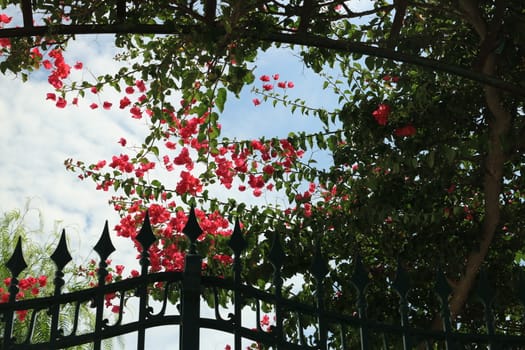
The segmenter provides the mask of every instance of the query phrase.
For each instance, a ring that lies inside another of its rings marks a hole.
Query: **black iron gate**
[[[234,257],[232,279],[204,276],[201,272],[202,257],[196,253],[196,241],[202,231],[197,222],[194,211],[191,210],[188,223],[183,231],[191,243],[185,258],[185,266],[182,272],[147,273],[150,265],[148,249],[156,240],[147,215],[137,238],[143,248],[140,260],[142,275],[106,285],[107,267],[106,260],[115,249],[111,241],[107,224],[94,249],[100,257],[98,268],[98,286],[76,292],[60,293],[64,284],[64,268],[72,258],[68,251],[64,232],[51,258],[57,266],[54,282],[54,295],[26,300],[15,300],[19,289],[17,277],[26,268],[20,240],[6,265],[12,273],[9,302],[0,304],[3,332],[2,349],[56,349],[91,343],[96,350],[101,349],[102,340],[133,332],[138,334],[137,349],[144,349],[146,329],[173,324],[180,327],[179,348],[186,350],[199,349],[200,329],[206,328],[234,334],[233,349],[240,350],[244,338],[274,349],[333,349],[334,338],[340,349],[355,349],[358,343],[362,349],[380,348],[385,349],[411,349],[415,347],[457,349],[469,348],[520,349],[525,347],[525,337],[495,333],[491,307],[492,299],[491,293],[481,293],[485,308],[486,334],[468,334],[456,332],[450,320],[447,300],[451,291],[442,274],[438,275],[435,291],[441,302],[441,314],[443,318],[443,332],[415,329],[409,323],[407,295],[408,281],[406,272],[400,268],[392,285],[399,296],[399,323],[387,324],[367,319],[366,289],[370,281],[367,273],[359,259],[355,259],[355,271],[351,281],[357,291],[357,314],[347,315],[324,309],[323,280],[328,270],[319,248],[314,255],[311,272],[316,282],[316,293],[313,304],[300,303],[284,297],[281,271],[285,255],[276,234],[268,258],[274,268],[271,292],[260,290],[241,281],[242,254],[246,244],[238,223],[229,241]],[[16,339],[12,337],[16,311],[28,310],[30,326],[25,337]],[[94,329],[81,331],[79,316],[80,306],[88,303],[94,310],[95,316]],[[215,297],[215,317],[202,317],[200,312],[202,292],[206,289]],[[120,306],[113,323],[104,317],[105,295],[116,295]],[[46,340],[35,341],[33,332],[37,317],[47,318],[51,328]],[[275,323],[270,332],[261,328],[261,303],[271,306],[275,316]],[[224,318],[219,311],[218,295],[221,291],[230,293],[233,312]],[[153,312],[149,287],[162,282],[161,311]],[[72,327],[66,331],[60,325],[60,316],[66,305],[73,307],[75,317]],[[135,298],[139,306],[138,317],[130,321],[124,321],[125,302]],[[242,308],[249,302],[253,305],[256,328],[247,327],[243,321]],[[169,313],[167,307],[174,292],[179,296],[177,312]],[[298,323],[293,335],[283,326],[291,321]],[[488,290],[486,279],[482,272],[479,287]],[[520,300],[525,300],[522,282]],[[305,317],[311,321],[304,325]]]

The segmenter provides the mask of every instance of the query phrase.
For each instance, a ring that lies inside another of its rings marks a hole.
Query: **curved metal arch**
[[[514,95],[525,97],[525,86],[513,84],[499,78],[481,73],[468,68],[418,56],[407,54],[393,49],[377,47],[360,42],[352,41],[336,40],[303,32],[292,34],[277,32],[262,33],[258,31],[246,31],[246,35],[256,40],[273,43],[299,45],[334,50],[339,52],[354,53],[383,58],[395,61],[411,64],[435,71],[445,72],[500,89]],[[125,0],[116,0],[116,7],[117,15],[114,23],[104,24],[59,25],[47,26],[33,26],[33,8],[30,0],[22,0],[21,5],[24,27],[0,29],[0,38],[43,36],[47,34],[64,35],[103,34],[157,34],[180,35],[188,33],[197,28],[193,26],[180,26],[175,27],[171,24],[142,24],[125,22]],[[205,24],[213,27],[215,32],[224,32],[224,28],[214,23]]]

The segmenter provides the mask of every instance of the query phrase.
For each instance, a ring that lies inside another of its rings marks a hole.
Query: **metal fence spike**
[[[93,249],[97,252],[101,259],[101,261],[105,261],[109,256],[110,254],[116,250],[111,240],[109,233],[108,225],[108,221],[106,221],[104,227],[102,234]]]
[[[150,247],[156,240],[157,239],[153,232],[151,225],[148,211],[146,211],[146,212],[143,224],[139,233],[136,237],[137,241],[142,245],[143,251],[147,251]]]
[[[408,273],[403,267],[400,261],[398,261],[397,271],[396,273],[396,277],[392,284],[393,289],[398,293],[401,298],[406,298],[406,296],[408,292],[410,287],[410,283]]]
[[[12,277],[17,277],[23,270],[27,268],[27,264],[24,258],[22,250],[22,245],[21,238],[19,235],[17,243],[12,255],[5,265],[11,271]]]
[[[190,210],[188,221],[183,229],[183,233],[189,238],[191,243],[190,248],[190,254],[196,254],[196,249],[195,245],[196,241],[203,231],[198,223],[196,216],[194,207],[192,206]]]
[[[66,239],[65,230],[63,230],[58,244],[54,252],[50,257],[54,262],[57,267],[57,271],[62,271],[67,264],[72,260],[72,258],[69,252]]]
[[[452,291],[452,289],[449,284],[444,273],[440,267],[437,272],[436,278],[435,291],[438,296],[439,297],[442,304],[447,304],[448,306],[448,298],[450,294]]]
[[[479,298],[486,308],[491,306],[495,296],[495,293],[490,284],[488,280],[488,277],[485,270],[481,268],[479,275],[475,293]]]
[[[314,277],[318,282],[324,279],[324,278],[328,273],[329,272],[326,261],[322,255],[321,248],[319,242],[316,245],[316,251],[313,258],[311,266],[311,270]]]
[[[243,236],[240,226],[239,220],[236,220],[234,229],[229,241],[228,242],[229,247],[233,250],[235,257],[236,258],[240,256],[242,252],[246,247],[247,243]]]
[[[370,279],[366,270],[363,264],[360,256],[358,255],[355,262],[354,272],[350,280],[351,283],[356,287],[360,294],[363,294],[366,288],[370,282]]]
[[[270,262],[276,271],[280,271],[284,261],[285,255],[285,254],[278,235],[275,231],[273,237],[272,241],[272,245],[268,256]]]

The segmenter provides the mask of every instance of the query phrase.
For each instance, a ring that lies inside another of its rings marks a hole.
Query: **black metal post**
[[[180,349],[189,350],[199,350],[200,324],[200,305],[201,283],[201,271],[202,257],[197,254],[187,254],[185,258],[185,266],[183,275],[181,305],[182,303],[181,318]]]

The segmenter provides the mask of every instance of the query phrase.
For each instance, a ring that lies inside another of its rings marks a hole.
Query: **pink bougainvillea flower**
[[[391,110],[390,106],[386,104],[380,104],[378,107],[372,114],[376,121],[379,125],[384,126],[387,124],[389,115]]]
[[[273,85],[271,84],[263,84],[263,86],[262,86],[265,91],[269,91],[273,89]]]
[[[280,78],[279,74],[275,74],[272,76],[274,80],[279,80],[279,76]]]
[[[260,78],[260,80],[264,82],[268,82],[270,81],[270,77],[267,75],[262,75]]]
[[[47,93],[46,96],[46,100],[50,100],[54,101],[56,100],[56,96],[55,93]]]
[[[291,82],[287,82],[287,87],[290,88],[294,88],[294,83],[290,81]]]
[[[282,81],[280,82],[278,82],[277,86],[280,88],[284,88],[282,89],[286,88],[286,82]]]
[[[5,14],[0,14],[0,23],[2,23],[7,24],[11,22],[12,18],[13,17],[10,17]]]
[[[400,137],[410,137],[416,134],[416,129],[412,124],[408,124],[404,126],[396,129],[394,131],[394,135]]]
[[[42,66],[46,69],[48,69],[46,70],[52,69],[53,65],[52,64],[49,60],[44,60],[42,62]]]
[[[98,92],[98,90],[96,86],[92,86],[90,89],[90,90],[93,94],[97,94]]]
[[[261,102],[258,98],[254,98],[252,101],[255,106],[257,106],[261,104]]]
[[[65,108],[67,104],[67,102],[64,98],[60,97],[59,97],[56,103],[56,106],[59,108]]]
[[[91,105],[90,103],[90,108],[93,109],[97,109],[98,108],[98,104],[94,103],[92,103]]]
[[[131,104],[131,102],[128,97],[123,97],[120,101],[120,109],[124,109],[125,108]]]
[[[135,83],[135,85],[139,91],[140,92],[142,93],[146,91],[146,87],[144,81],[142,80],[137,80]]]
[[[38,282],[40,286],[41,287],[45,287],[47,283],[47,276],[43,275],[38,278]]]
[[[103,103],[103,107],[106,111],[107,110],[111,109],[112,105],[112,103],[107,101],[106,101],[104,102]]]
[[[125,90],[126,93],[129,94],[133,94],[135,91],[133,87],[131,86],[127,86]]]
[[[78,61],[77,61],[74,66],[74,69],[79,70],[81,70],[83,67],[83,63]]]
[[[119,141],[118,140],[119,145],[120,143],[122,147],[123,145],[123,147],[126,146],[127,142],[127,141],[126,139],[121,137]]]

